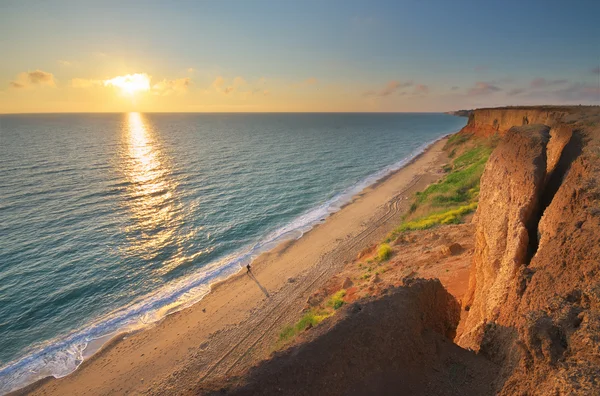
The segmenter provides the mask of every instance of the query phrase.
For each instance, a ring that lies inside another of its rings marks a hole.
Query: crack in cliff
[[[547,174],[545,182],[540,194],[538,204],[538,208],[531,218],[527,227],[529,237],[529,241],[526,260],[527,266],[538,250],[540,237],[539,223],[546,209],[552,202],[572,164],[582,151],[582,140],[579,131],[573,131],[572,136],[561,152],[560,158],[554,170]]]

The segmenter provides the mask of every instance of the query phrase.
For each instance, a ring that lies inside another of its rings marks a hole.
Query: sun
[[[147,91],[150,89],[150,78],[147,74],[143,73],[138,73],[134,74],[129,74],[122,76],[118,76],[108,80],[103,81],[105,86],[112,86],[120,88],[123,94],[126,94],[132,96],[138,92]]]

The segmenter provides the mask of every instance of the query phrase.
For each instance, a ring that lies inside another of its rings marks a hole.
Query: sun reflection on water
[[[123,129],[123,136],[126,149],[123,171],[128,182],[126,202],[131,214],[130,223],[125,227],[128,243],[126,250],[127,255],[138,257],[150,265],[160,274],[165,274],[184,263],[189,262],[204,252],[191,252],[191,239],[194,235],[193,229],[185,226],[183,206],[177,196],[178,181],[174,178],[170,159],[163,151],[156,133],[140,113],[129,113]]]

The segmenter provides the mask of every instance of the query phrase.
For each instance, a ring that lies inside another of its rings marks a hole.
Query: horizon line
[[[5,115],[33,115],[56,114],[125,114],[132,113],[155,114],[446,114],[449,112],[458,110],[449,110],[445,111],[273,111],[255,112],[233,111],[156,111],[96,111],[68,112],[29,112],[7,113],[0,113],[0,116]]]

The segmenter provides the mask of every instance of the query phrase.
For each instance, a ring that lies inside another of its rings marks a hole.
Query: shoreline
[[[62,351],[73,351],[76,347],[78,353],[66,358],[74,361],[60,362],[72,367],[59,368],[62,372],[46,370],[47,376],[31,380],[27,379],[17,382],[15,389],[20,389],[48,377],[53,378],[62,378],[71,374],[114,339],[124,334],[130,334],[150,328],[171,314],[188,308],[199,302],[209,294],[213,285],[224,281],[242,271],[247,263],[251,263],[262,254],[276,248],[280,245],[296,241],[351,203],[368,189],[373,188],[397,172],[415,161],[437,142],[452,134],[445,134],[416,148],[404,158],[366,176],[335,195],[323,203],[309,209],[287,223],[266,234],[257,241],[210,263],[197,272],[173,285],[176,290],[172,293],[179,296],[172,300],[170,296],[161,297],[164,287],[128,306],[117,309],[108,316],[94,320],[89,324],[59,339],[49,341],[44,346],[17,360],[11,362],[0,370],[12,370],[15,374],[37,372],[46,368],[35,363],[47,353],[56,353]],[[87,333],[91,328],[110,320],[118,319],[122,311],[126,316],[128,310],[156,299],[165,298],[169,300],[145,313],[152,319],[144,324],[134,317],[120,317],[126,324],[107,333],[94,336],[88,341],[82,341],[90,337]],[[203,289],[191,298],[185,298],[188,291]],[[211,280],[206,274],[217,270],[221,273]],[[0,383],[0,393],[7,391],[4,384]]]
[[[423,182],[423,173],[428,173],[432,169],[422,169],[425,164],[427,168],[436,168],[440,161],[441,148],[449,135],[445,135],[428,144],[411,158],[407,158],[399,168],[389,171],[376,179],[370,184],[351,196],[347,202],[341,204],[336,211],[330,212],[324,221],[317,221],[309,230],[305,231],[297,238],[285,239],[277,241],[276,246],[262,253],[253,260],[253,270],[260,280],[254,278],[255,288],[254,292],[264,293],[263,298],[253,296],[254,301],[249,305],[255,310],[267,300],[271,298],[267,290],[278,290],[274,293],[279,293],[278,287],[271,287],[271,282],[267,282],[267,288],[260,283],[263,281],[262,272],[269,269],[276,272],[275,276],[270,276],[269,280],[274,277],[281,278],[281,268],[265,268],[267,264],[271,263],[299,245],[307,245],[301,242],[310,239],[314,239],[315,234],[322,234],[321,230],[332,223],[336,223],[338,217],[349,217],[341,214],[349,211],[370,195],[382,195],[380,190],[384,189],[389,190],[389,184],[399,177],[403,179],[400,190],[388,191],[383,193],[385,199],[379,199],[379,204],[374,207],[367,205],[367,216],[363,213],[362,217],[371,217],[384,206],[398,206],[398,196],[407,193],[407,191]],[[203,308],[200,314],[201,306],[209,305],[215,300],[221,300],[225,297],[240,297],[239,295],[231,296],[231,292],[224,290],[225,286],[231,286],[227,289],[238,287],[243,283],[247,284],[252,281],[247,279],[246,274],[241,267],[240,270],[226,278],[210,284],[210,291],[199,300],[191,305],[170,313],[150,325],[132,332],[120,332],[114,335],[97,350],[80,364],[77,369],[66,376],[60,378],[46,377],[14,392],[16,394],[23,394],[31,392],[44,391],[51,394],[65,392],[60,390],[66,384],[65,391],[81,392],[84,388],[88,390],[94,389],[95,391],[105,387],[100,380],[106,377],[95,368],[109,358],[108,364],[114,354],[123,356],[125,348],[123,344],[127,341],[138,340],[148,340],[150,333],[169,332],[168,326],[182,316],[211,316],[204,313],[207,308]],[[204,339],[208,340],[213,338],[213,333],[223,331],[229,326],[236,326],[237,319],[248,320],[247,313],[235,312],[230,315],[225,315],[224,320],[218,320],[210,325],[206,325],[207,329],[204,333]],[[362,243],[359,250],[368,245],[366,238],[373,233],[381,226],[385,226],[394,216],[385,217],[383,224],[378,224],[382,218],[378,219],[368,226],[364,228],[364,221],[354,222],[351,228],[357,229],[366,228],[354,236],[360,238],[356,244]],[[335,245],[339,244],[339,237],[329,241],[329,246],[320,246],[320,256],[329,253]],[[314,289],[314,285],[320,278],[323,282],[327,276],[317,278],[305,288],[309,291]],[[88,378],[89,374],[96,377],[96,381],[83,380],[82,376]],[[300,275],[302,271],[294,268],[293,274]],[[201,347],[207,342],[196,344],[202,350],[207,349]],[[147,388],[148,384],[144,385],[144,379],[138,385]],[[439,175],[430,175],[429,179],[437,179]],[[229,304],[220,301],[221,308]],[[292,315],[284,312],[281,317]],[[108,381],[109,385],[114,384],[114,381]],[[313,263],[313,269],[318,266]],[[431,162],[437,163],[432,167]],[[219,355],[214,352],[210,355]],[[176,362],[182,360],[175,358]],[[284,272],[283,280],[286,281]],[[181,343],[174,340],[175,344]],[[136,366],[133,362],[129,365]],[[107,367],[106,363],[101,367]],[[142,358],[146,355],[141,353]],[[323,271],[335,273],[334,271]],[[284,281],[284,288],[287,286]],[[95,374],[89,371],[98,372]],[[131,389],[138,389],[138,386]],[[344,222],[349,222],[344,218]],[[321,235],[316,236],[321,239]],[[425,181],[426,185],[430,182]],[[335,269],[336,265],[331,266]],[[308,268],[299,268],[305,270]],[[287,281],[293,278],[289,277]],[[291,301],[283,301],[289,303]],[[119,391],[114,389],[110,390]]]

